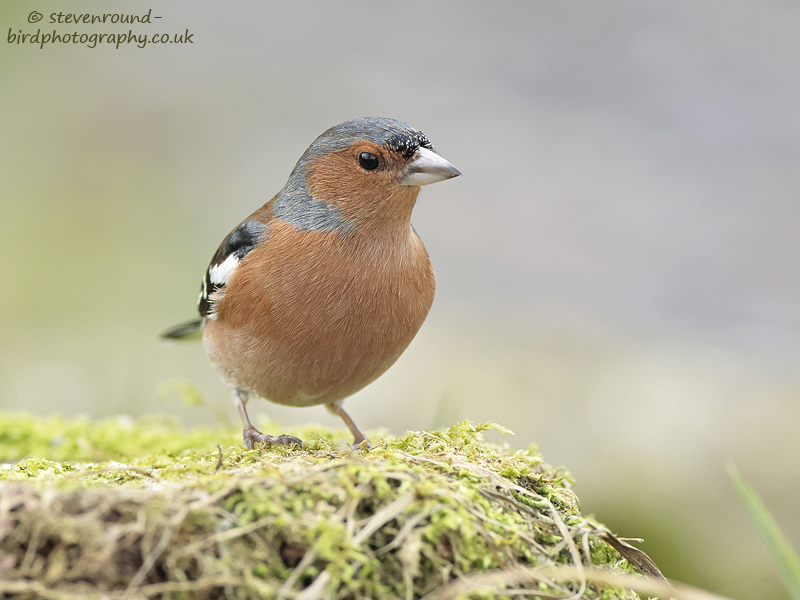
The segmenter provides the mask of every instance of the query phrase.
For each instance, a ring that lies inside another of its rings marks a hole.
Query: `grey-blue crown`
[[[306,163],[316,157],[345,148],[362,139],[378,144],[383,145],[392,150],[402,154],[407,158],[413,155],[420,146],[433,150],[431,143],[424,134],[406,123],[392,119],[377,117],[368,117],[351,120],[331,128],[318,137],[309,147],[299,161],[298,165]]]

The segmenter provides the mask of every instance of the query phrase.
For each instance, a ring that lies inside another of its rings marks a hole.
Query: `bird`
[[[255,444],[303,444],[298,438],[289,435],[269,436],[257,430],[248,416],[247,402],[256,396],[277,404],[303,407],[321,404],[342,420],[352,434],[355,446],[371,444],[343,407],[344,400],[382,375],[410,344],[426,318],[434,299],[435,279],[429,255],[411,223],[411,215],[422,186],[457,177],[462,173],[435,151],[426,135],[404,122],[382,117],[367,117],[346,121],[323,132],[302,154],[281,191],[232,229],[214,254],[204,276],[197,305],[199,317],[163,332],[164,339],[195,339],[201,335],[204,350],[227,386],[233,389],[233,401],[242,420],[244,444],[251,450]]]

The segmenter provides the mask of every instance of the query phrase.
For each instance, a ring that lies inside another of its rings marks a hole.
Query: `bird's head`
[[[348,121],[326,131],[311,144],[297,163],[286,185],[277,196],[274,208],[275,215],[301,229],[346,231],[361,226],[385,226],[408,224],[421,186],[456,177],[461,172],[436,153],[426,135],[405,123],[387,118],[370,117]]]

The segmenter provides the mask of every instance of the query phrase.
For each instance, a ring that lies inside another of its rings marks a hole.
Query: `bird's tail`
[[[201,329],[202,319],[196,319],[175,326],[163,332],[160,336],[162,339],[179,340],[184,341],[197,340],[201,338]]]

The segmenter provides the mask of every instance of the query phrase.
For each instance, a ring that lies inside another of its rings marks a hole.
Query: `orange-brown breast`
[[[246,389],[276,403],[303,406],[332,402],[353,394],[386,371],[410,343],[426,317],[433,300],[435,284],[431,264],[423,244],[409,225],[381,230],[360,229],[344,234],[314,231],[299,231],[281,221],[271,220],[269,240],[247,255],[232,275],[217,306],[218,319],[207,321],[204,330],[204,348],[229,385]]]

